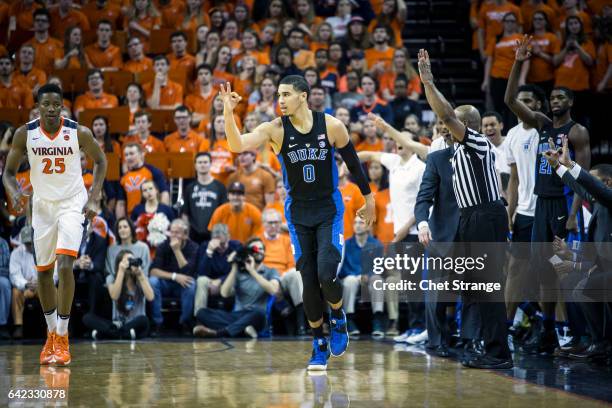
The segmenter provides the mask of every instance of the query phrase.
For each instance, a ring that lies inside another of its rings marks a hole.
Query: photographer
[[[200,324],[194,327],[193,334],[199,337],[235,337],[245,334],[253,338],[257,338],[257,332],[263,329],[266,323],[266,309],[269,296],[277,296],[280,290],[279,276],[276,270],[267,267],[262,264],[265,254],[265,247],[260,238],[252,238],[247,243],[245,248],[231,254],[227,259],[232,265],[231,271],[221,286],[220,294],[225,298],[236,295],[234,312],[214,309],[200,309],[197,313],[197,319]]]
[[[113,303],[113,310],[112,321],[100,317],[92,313],[87,313],[83,318],[83,322],[86,327],[92,330],[92,336],[93,340],[104,338],[115,339],[133,339],[146,337],[149,330],[149,325],[146,313],[146,301],[152,301],[154,297],[154,292],[142,267],[142,259],[134,257],[133,253],[128,250],[122,250],[116,257],[115,264],[116,276],[108,275],[107,280],[108,291]]]

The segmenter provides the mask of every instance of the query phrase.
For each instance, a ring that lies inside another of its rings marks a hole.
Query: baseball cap
[[[245,194],[245,188],[243,184],[239,182],[236,181],[231,184],[228,189],[228,192],[233,193]]]
[[[21,229],[19,237],[21,243],[25,244],[32,243],[33,241],[33,232],[32,228],[28,226],[25,226]]]
[[[354,23],[360,23],[365,25],[365,20],[360,16],[353,16],[349,21],[348,26],[349,26]]]

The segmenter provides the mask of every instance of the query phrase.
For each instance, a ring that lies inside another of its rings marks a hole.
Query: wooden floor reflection
[[[404,406],[453,407],[487,407],[499,405],[514,407],[538,406],[577,407],[602,406],[601,402],[486,371],[465,369],[456,361],[428,357],[423,352],[394,349],[393,345],[368,341],[352,342],[345,356],[331,359],[326,376],[309,376],[304,368],[310,351],[310,341],[228,341],[159,342],[146,341],[142,342],[80,342],[72,346],[73,364],[68,368],[41,368],[37,363],[40,346],[26,345],[0,346],[0,406],[21,406],[19,401],[7,399],[8,391],[12,389],[39,389],[43,387],[68,387],[68,402],[70,406],[104,407],[148,406],[213,407],[398,407]]]

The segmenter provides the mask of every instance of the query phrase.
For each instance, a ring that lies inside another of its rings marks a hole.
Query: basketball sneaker
[[[42,350],[40,354],[40,365],[47,365],[52,363],[55,361],[54,348],[54,340],[56,335],[55,332],[48,332],[47,338]]]
[[[347,319],[344,311],[342,311],[342,318],[338,319],[331,316],[330,322],[331,326],[330,335],[330,347],[331,355],[338,357],[342,355],[346,351],[349,342],[349,338],[347,328]]]
[[[69,351],[69,347],[68,334],[64,336],[58,335],[60,334],[55,334],[54,348],[55,356],[55,361],[56,365],[63,366],[70,364],[71,360],[71,355]]]
[[[313,341],[313,348],[312,355],[307,368],[309,370],[318,371],[322,371],[326,370],[327,365],[327,361],[330,353],[328,347],[327,340],[324,338],[315,338]]]

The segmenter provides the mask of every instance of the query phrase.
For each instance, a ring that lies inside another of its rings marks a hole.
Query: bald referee
[[[455,196],[460,210],[459,242],[505,242],[508,232],[507,214],[501,199],[497,175],[495,169],[495,158],[492,145],[485,136],[479,133],[481,120],[478,110],[470,105],[459,106],[455,110],[435,86],[427,51],[420,49],[418,56],[418,65],[421,79],[425,88],[427,101],[440,120],[448,127],[454,140],[454,153],[452,159],[453,174],[452,179]],[[492,369],[505,369],[512,368],[513,364],[507,342],[506,311],[504,302],[480,303],[477,300],[480,294],[463,292],[462,337],[474,340],[484,340],[484,353],[476,353],[464,356],[462,363],[467,367]],[[487,259],[486,279],[491,282],[501,282],[503,258],[492,254]]]

